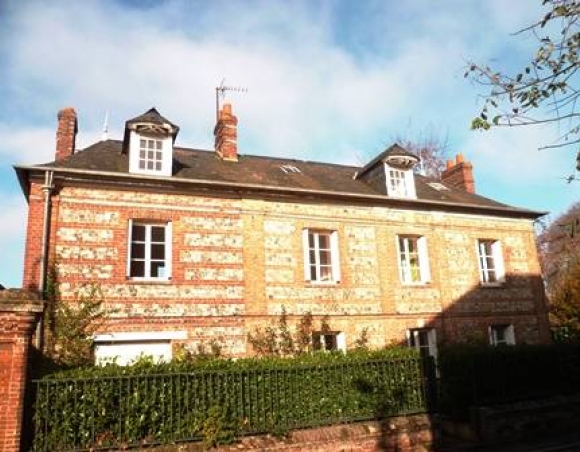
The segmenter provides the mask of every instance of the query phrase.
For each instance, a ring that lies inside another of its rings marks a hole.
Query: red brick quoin
[[[0,290],[0,451],[7,452],[17,452],[21,450],[21,438],[24,398],[26,383],[26,373],[31,339],[38,316],[43,308],[42,302],[33,294],[25,291],[11,289],[9,290]]]

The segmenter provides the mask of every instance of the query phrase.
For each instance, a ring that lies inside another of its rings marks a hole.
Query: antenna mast
[[[219,86],[215,88],[216,94],[216,122],[219,121],[220,101],[219,103],[220,96],[223,100],[227,91],[232,92],[237,92],[244,93],[248,92],[248,89],[243,87],[239,87],[225,86],[225,77],[221,82]]]
[[[108,118],[109,114],[108,109],[105,114],[104,123],[103,125],[102,136],[101,140],[104,141],[108,140]]]

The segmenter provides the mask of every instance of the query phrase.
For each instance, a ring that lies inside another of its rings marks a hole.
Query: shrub
[[[37,395],[35,410],[35,449],[61,450],[71,448],[112,447],[127,445],[165,443],[195,438],[203,440],[206,447],[231,442],[243,434],[266,432],[281,435],[293,428],[367,419],[405,413],[425,411],[425,398],[420,359],[414,349],[390,349],[381,351],[358,351],[351,353],[327,353],[305,354],[295,358],[252,358],[236,360],[214,359],[154,364],[145,361],[126,367],[113,365],[64,371],[36,381]]]
[[[580,345],[522,345],[499,347],[476,345],[447,345],[440,350],[438,361],[440,373],[440,389],[439,400],[441,412],[456,419],[468,419],[470,407],[500,404],[530,399],[570,394],[578,392],[580,380]]]

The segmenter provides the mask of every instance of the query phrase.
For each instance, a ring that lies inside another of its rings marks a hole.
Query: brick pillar
[[[17,452],[21,450],[21,439],[28,358],[31,339],[39,314],[43,309],[43,304],[35,294],[22,290],[11,289],[7,290],[0,290],[0,450],[4,452]]]

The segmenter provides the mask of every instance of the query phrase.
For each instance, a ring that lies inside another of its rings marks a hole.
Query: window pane
[[[148,151],[147,154],[148,159],[152,160],[154,157],[154,152],[152,151]]]
[[[146,157],[146,151],[142,149],[141,151],[140,149],[140,155],[139,153],[140,159],[145,159]]]
[[[320,257],[320,264],[323,265],[330,265],[331,263],[331,255],[330,251],[320,251],[319,255]]]
[[[327,266],[329,267],[321,267],[320,269],[321,281],[331,281],[332,279],[332,271],[331,267]]]
[[[336,350],[337,346],[336,335],[332,334],[327,334],[323,336],[324,340],[325,350]]]
[[[139,163],[139,169],[145,169],[145,163],[142,159]]]
[[[141,139],[140,142],[140,146],[141,148],[145,148],[146,146],[146,141],[145,139]]]
[[[162,144],[160,140],[156,140],[156,149],[160,150],[162,148]]]
[[[316,267],[315,265],[311,265],[310,268],[310,278],[312,281],[316,281],[317,280]]]
[[[308,236],[309,248],[314,248],[315,246],[315,240],[314,235],[313,233],[309,233]]]
[[[163,262],[152,261],[151,264],[151,274],[150,276],[154,278],[159,277],[164,277],[165,275],[164,269],[165,267],[165,263]]]
[[[151,258],[153,259],[160,260],[164,260],[165,258],[165,245],[163,244],[155,244],[151,246]]]
[[[320,234],[319,237],[319,245],[320,249],[330,249],[330,236],[326,234]]]
[[[135,223],[132,227],[132,241],[134,242],[138,241],[141,242],[145,241],[145,226],[143,225],[135,225]]]
[[[489,269],[494,269],[494,261],[493,257],[487,257],[486,260],[486,267]]]
[[[160,242],[164,243],[165,239],[165,227],[163,226],[152,226],[151,229],[151,238],[152,242]]]
[[[162,155],[161,152],[155,152],[155,159],[160,161],[162,159]]]
[[[153,169],[153,163],[154,162],[151,161],[147,162],[147,169]]]
[[[487,282],[497,282],[497,279],[495,270],[488,270],[488,277]]]
[[[157,162],[155,166],[155,169],[158,171],[162,170],[161,169],[161,162]]]
[[[134,259],[144,259],[145,257],[145,244],[143,243],[133,243],[131,246],[131,258]]]
[[[144,261],[133,261],[132,259],[130,269],[130,276],[133,277],[144,277],[145,275],[145,265]]]

